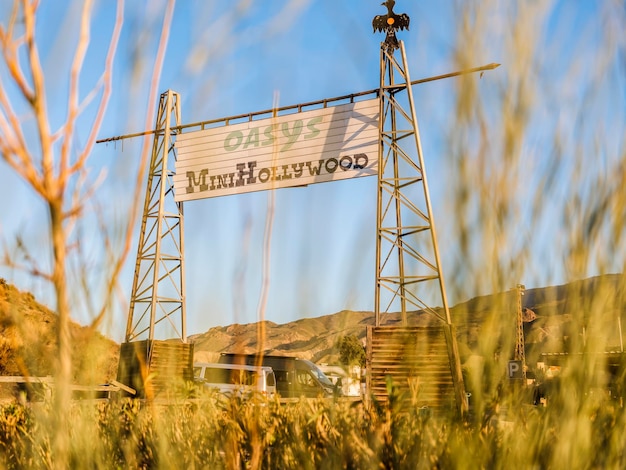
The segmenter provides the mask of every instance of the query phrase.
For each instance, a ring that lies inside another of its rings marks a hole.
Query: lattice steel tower
[[[170,157],[170,153],[175,157],[172,141],[175,128],[181,125],[180,98],[178,93],[169,90],[161,95],[158,109],[142,219],[126,333],[126,342],[145,339],[154,340],[157,333],[165,339],[177,337],[186,343],[186,329],[183,225],[183,205],[174,201],[173,188],[174,163]]]
[[[441,394],[448,395],[451,387],[459,412],[464,413],[468,410],[454,328],[451,321],[442,271],[412,88],[404,43],[396,38],[395,33],[401,29],[408,29],[410,21],[408,15],[393,13],[395,1],[387,0],[384,4],[387,8],[387,15],[377,15],[373,21],[374,30],[384,31],[387,37],[381,45],[379,95],[379,137],[376,262],[375,311],[375,328],[368,328],[368,371],[367,382],[369,389],[382,400],[385,393],[381,384],[394,376],[399,385],[423,378],[429,382],[423,388],[425,400],[434,405],[443,406]],[[431,313],[438,320],[447,346],[447,361],[441,359],[441,350],[435,351],[436,340],[429,345],[429,335],[437,331],[437,327],[419,329],[408,325],[408,309]],[[389,327],[381,326],[381,314],[400,309],[403,328],[396,328],[396,335]],[[441,374],[437,375],[424,368],[424,359],[427,354],[435,354]],[[439,302],[443,305],[441,309],[431,308]]]
[[[514,359],[522,362],[522,377],[525,382],[526,376],[526,369],[525,346],[524,330],[523,326],[524,322],[522,297],[524,296],[525,286],[519,283],[516,287],[516,311],[517,315],[516,328],[516,343]]]
[[[380,137],[377,213],[376,275],[375,310],[376,326],[380,326],[380,315],[399,305],[402,316],[403,324],[407,324],[407,310],[409,306],[431,313],[450,325],[450,316],[441,266],[434,222],[408,66],[403,41],[396,41],[397,47],[383,43],[380,64]],[[442,302],[443,314],[430,307],[434,300]],[[397,61],[394,52],[398,49],[402,60]],[[423,292],[430,296],[426,299]],[[418,287],[424,288],[418,293]]]

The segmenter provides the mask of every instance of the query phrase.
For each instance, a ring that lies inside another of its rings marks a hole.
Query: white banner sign
[[[299,186],[365,176],[377,175],[379,134],[378,127],[379,100],[374,99],[254,121],[185,133],[176,136],[177,159],[175,168],[174,185],[176,201],[186,201],[263,190]]]

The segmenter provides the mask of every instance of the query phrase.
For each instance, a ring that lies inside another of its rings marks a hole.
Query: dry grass
[[[392,392],[389,403],[366,408],[345,402],[306,400],[287,405],[257,397],[251,400],[224,400],[215,395],[206,394],[194,399],[161,405],[124,401],[98,404],[75,402],[67,413],[73,425],[70,438],[69,458],[72,468],[347,468],[364,469],[389,468],[624,468],[626,458],[622,434],[626,418],[623,409],[604,399],[575,393],[569,383],[546,409],[519,405],[519,395],[503,391],[499,405],[470,424],[454,416],[440,415],[415,407],[400,406],[404,401]],[[55,432],[44,424],[48,422],[49,402],[33,407],[6,405],[0,411],[0,462],[8,468],[53,468],[56,460],[49,446]]]

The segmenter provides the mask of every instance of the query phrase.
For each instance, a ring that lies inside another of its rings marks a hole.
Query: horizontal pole
[[[355,98],[371,95],[378,95],[379,89],[377,88],[356,93],[299,104],[270,109],[262,111],[237,115],[228,117],[170,127],[172,132],[179,132],[185,129],[197,127],[203,128],[208,125],[224,122],[227,124],[231,121],[246,119],[253,121],[255,117],[264,116],[271,117],[276,115],[281,112],[295,110],[301,112],[303,108],[322,105],[325,109],[330,102],[345,101],[354,102]],[[486,65],[435,76],[411,81],[411,85],[416,85],[443,79],[467,74],[492,70],[500,66],[497,62]],[[101,139],[97,140],[96,143],[103,143],[156,134],[158,130],[150,130],[120,136]]]

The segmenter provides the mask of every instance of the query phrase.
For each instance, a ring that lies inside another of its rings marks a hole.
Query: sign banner
[[[363,101],[202,130],[177,135],[175,145],[177,156],[174,180],[175,200],[178,202],[264,190],[299,186],[358,177],[377,175],[379,139],[378,121],[379,105],[378,99]]]

